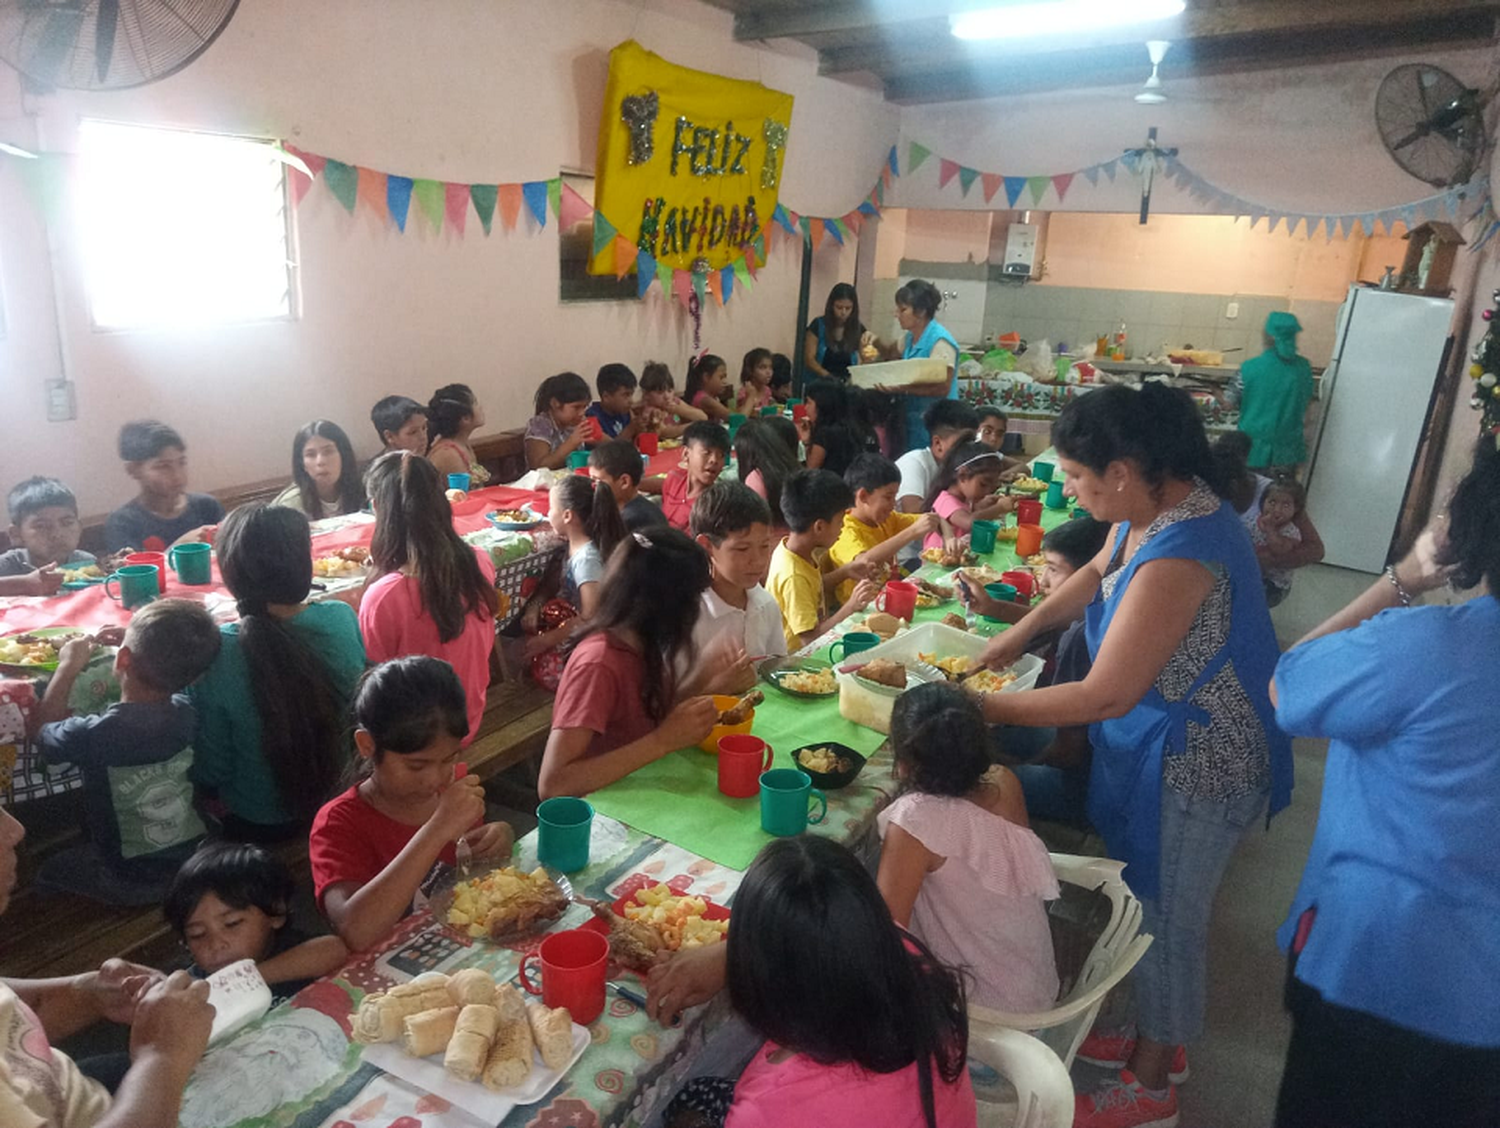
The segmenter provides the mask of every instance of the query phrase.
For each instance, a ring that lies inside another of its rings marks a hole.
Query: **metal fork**
[[[461,879],[468,879],[472,863],[472,852],[465,836],[460,836],[455,842],[455,857],[459,874]]]

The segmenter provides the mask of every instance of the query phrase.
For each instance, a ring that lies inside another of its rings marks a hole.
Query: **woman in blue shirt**
[[[924,421],[925,413],[937,400],[957,398],[955,374],[960,353],[959,345],[949,331],[934,319],[943,299],[936,286],[925,280],[913,280],[899,288],[895,296],[897,320],[905,335],[900,343],[877,346],[888,359],[908,359],[929,358],[943,362],[946,367],[946,379],[929,383],[876,387],[879,392],[899,396],[898,411],[904,419],[903,452],[928,447],[929,437]]]
[[[1472,469],[1452,496],[1446,525],[1439,519],[1371,588],[1289,650],[1276,667],[1272,692],[1280,724],[1291,733],[1330,740],[1319,823],[1304,875],[1278,939],[1291,955],[1287,1000],[1294,1022],[1275,1124],[1280,1128],[1390,1128],[1419,1124],[1464,1128],[1500,1126],[1500,852],[1500,697],[1494,685],[1500,654],[1500,460],[1493,435],[1479,440]],[[1484,582],[1487,592],[1459,605],[1410,607],[1411,598],[1450,580],[1461,590]]]

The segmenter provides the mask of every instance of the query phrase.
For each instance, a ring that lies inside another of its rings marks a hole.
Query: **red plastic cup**
[[[807,411],[806,404],[799,403],[792,406],[792,413],[794,421],[799,421],[805,419],[807,415]]]
[[[877,609],[890,614],[899,619],[910,621],[914,613],[918,591],[917,585],[904,581],[894,580],[888,582],[876,600]]]
[[[771,769],[775,751],[763,740],[752,735],[736,734],[721,737],[718,743],[718,789],[726,796],[736,798],[752,798],[758,795],[760,774]]]
[[[159,552],[135,552],[127,555],[124,560],[124,564],[141,565],[150,565],[158,567],[158,592],[164,595],[167,570],[167,561],[165,553]]]
[[[1035,594],[1036,582],[1034,573],[1028,570],[1002,572],[1001,581],[1016,588],[1020,601],[1027,601]]]
[[[651,432],[640,432],[636,438],[636,444],[639,451],[642,455],[648,457],[656,455],[659,451],[659,437],[657,433]]]
[[[1043,505],[1040,499],[1017,499],[1015,510],[1018,524],[1040,524]]]
[[[1033,555],[1040,551],[1044,531],[1039,524],[1019,524],[1017,532],[1015,551],[1019,557],[1025,558]]]
[[[606,974],[609,946],[605,935],[592,930],[575,929],[555,933],[546,937],[538,948],[523,957],[519,971],[520,982],[529,994],[540,995],[547,1008],[567,1007],[573,1021],[581,1025],[588,1025],[598,1018],[604,1009]],[[534,986],[526,969],[534,958],[541,963],[541,987]]]

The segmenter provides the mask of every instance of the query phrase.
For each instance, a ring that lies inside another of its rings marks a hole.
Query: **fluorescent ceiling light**
[[[1021,2],[951,14],[949,18],[951,32],[956,38],[976,40],[1026,37],[1155,21],[1180,15],[1186,8],[1185,0],[1021,0]]]
[[[27,159],[37,159],[37,154],[22,148],[4,142],[0,142],[0,152],[15,157]]]

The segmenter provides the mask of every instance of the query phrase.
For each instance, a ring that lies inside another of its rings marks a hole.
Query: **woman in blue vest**
[[[876,345],[887,359],[930,358],[943,361],[947,370],[946,378],[940,382],[894,386],[877,386],[878,391],[900,397],[897,410],[904,422],[904,439],[900,449],[906,451],[927,448],[930,439],[922,416],[938,399],[957,398],[955,374],[961,349],[952,334],[934,318],[943,299],[936,286],[926,280],[912,280],[898,289],[895,296],[897,320],[905,335],[899,343]]]
[[[1494,435],[1481,437],[1472,468],[1449,501],[1448,520],[1435,522],[1409,553],[1352,602],[1288,651],[1276,668],[1273,689],[1279,723],[1291,733],[1330,740],[1317,830],[1301,883],[1278,938],[1292,960],[1286,999],[1294,1021],[1275,1123],[1280,1128],[1387,1128],[1425,1124],[1464,1128],[1500,1126],[1500,926],[1500,697],[1494,686],[1500,655],[1500,463]],[[1450,580],[1462,590],[1484,583],[1482,592],[1462,604],[1410,607],[1412,597]]]
[[[865,328],[860,320],[857,292],[851,284],[841,282],[832,287],[827,300],[824,313],[809,324],[805,335],[804,358],[806,369],[817,377],[832,378],[848,382],[849,368],[858,364]]]
[[[1142,931],[1156,938],[1136,969],[1137,1033],[1093,1031],[1078,1056],[1122,1069],[1102,1093],[1079,1097],[1076,1126],[1176,1123],[1177,1103],[1173,1082],[1186,1076],[1185,1044],[1201,1035],[1205,1002],[1207,930],[1215,894],[1232,852],[1249,827],[1288,804],[1291,787],[1290,743],[1275,725],[1267,685],[1279,655],[1254,551],[1233,508],[1215,492],[1216,469],[1199,415],[1186,392],[1149,382],[1140,390],[1112,385],[1075,398],[1061,413],[1051,434],[1068,495],[1115,528],[1098,556],[1063,583],[1042,605],[988,644],[983,658],[996,669],[1016,661],[1034,637],[1082,618],[1093,666],[1082,681],[1026,692],[986,695],[985,712],[989,722],[1033,726],[1089,725],[1093,750],[1087,812],[1113,856],[1126,862],[1124,878],[1144,905]]]

